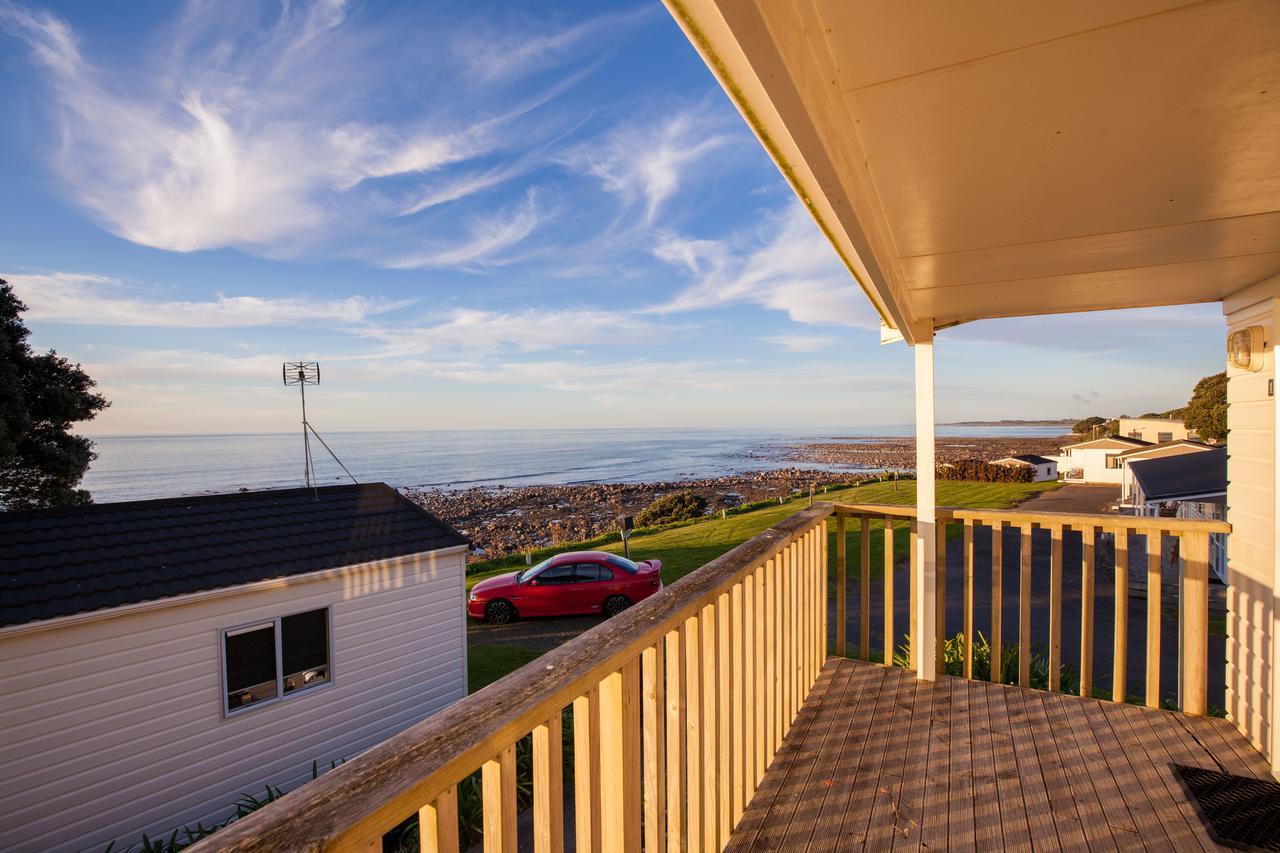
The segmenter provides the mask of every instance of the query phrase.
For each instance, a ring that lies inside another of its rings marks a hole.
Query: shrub
[[[697,518],[703,515],[707,506],[707,500],[699,495],[687,491],[671,494],[659,499],[640,512],[635,518],[635,525],[642,527],[648,527]]]
[[[973,644],[973,667],[972,676],[974,680],[989,681],[991,677],[992,649],[987,639],[979,632]],[[964,633],[959,633],[945,641],[943,673],[952,676],[963,676],[964,658]],[[1002,645],[1000,667],[1001,683],[1016,684],[1018,679],[1019,644]],[[1031,663],[1031,686],[1036,689],[1047,690],[1049,681],[1049,663],[1046,656],[1033,653]],[[1063,663],[1060,667],[1060,692],[1078,693],[1078,682],[1074,669]],[[909,635],[905,644],[894,653],[894,665],[910,669]]]
[[[1001,465],[974,459],[972,460],[961,460],[951,464],[937,467],[938,479],[1001,483],[1033,482],[1036,469],[1029,466],[1017,465]]]

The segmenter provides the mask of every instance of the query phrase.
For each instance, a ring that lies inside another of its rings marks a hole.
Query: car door
[[[575,611],[585,613],[599,613],[604,599],[609,593],[612,587],[613,573],[611,569],[592,562],[582,562],[575,565],[575,581],[573,585],[575,605]]]
[[[575,565],[570,563],[551,566],[541,571],[533,581],[522,584],[522,602],[517,605],[522,615],[533,616],[556,615],[573,610],[571,606],[566,607],[566,602],[572,598],[572,591],[575,581]]]

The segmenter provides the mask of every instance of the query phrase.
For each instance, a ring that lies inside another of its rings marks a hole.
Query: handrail
[[[826,652],[826,520],[836,508],[825,501],[791,516],[638,604],[512,673],[195,845],[192,850],[374,849],[384,833],[419,812],[422,830],[439,836],[423,840],[423,849],[457,848],[455,785],[483,767],[486,849],[514,849],[515,742],[533,733],[535,776],[560,791],[559,725],[563,708],[574,705],[575,744],[581,736],[596,757],[574,755],[590,767],[597,790],[577,803],[580,849],[594,846],[581,835],[585,819],[596,832],[640,832],[639,705],[644,704],[645,833],[660,831],[649,810],[659,808],[650,774],[660,770],[650,729],[668,717],[681,722],[675,756],[687,737],[690,749],[711,738],[711,751],[698,773],[695,755],[688,755],[689,785],[704,788],[705,799],[692,790],[688,816],[673,815],[673,830],[722,845],[814,681]],[[564,830],[553,814],[563,803],[547,801],[548,789],[535,785],[538,850],[555,848]],[[670,705],[663,703],[663,650],[670,668],[664,682]],[[687,687],[691,719],[683,727]]]
[[[1193,519],[1119,515],[1114,513],[1073,513],[1049,511],[1031,513],[1019,510],[981,509],[958,507],[938,507],[935,512],[940,520],[952,521],[996,519],[1011,523],[1030,521],[1034,523],[1055,524],[1066,526],[1096,526],[1110,529],[1126,527],[1131,528],[1158,527],[1168,533],[1195,532],[1218,533],[1231,533],[1232,527],[1227,521],[1212,519]],[[893,516],[901,518],[915,518],[917,514],[915,505],[877,504],[857,504],[835,503],[835,512],[854,515]]]
[[[1004,530],[1018,529],[1017,619],[1018,685],[1032,686],[1032,530],[1046,529],[1051,537],[1049,567],[1049,632],[1047,689],[1061,689],[1063,606],[1063,532],[1076,530],[1082,535],[1080,620],[1081,630],[1079,693],[1092,696],[1097,534],[1110,533],[1115,539],[1116,579],[1114,586],[1113,701],[1126,702],[1128,658],[1128,580],[1130,547],[1145,547],[1147,582],[1145,704],[1160,707],[1161,585],[1165,536],[1179,540],[1182,559],[1176,618],[1181,632],[1181,703],[1184,714],[1201,715],[1208,712],[1208,588],[1210,534],[1230,534],[1232,527],[1226,521],[1118,515],[941,507],[936,510],[936,649],[938,671],[943,671],[947,635],[946,614],[947,539],[949,526],[962,523],[963,619],[963,677],[973,677],[975,527],[991,527],[991,564],[1002,568],[991,572],[990,659],[1001,662],[1004,641],[1005,563]],[[835,589],[837,618],[835,654],[846,654],[844,617],[847,611],[847,562],[844,535],[849,518],[862,520],[860,658],[870,660],[870,542],[872,521],[883,524],[885,567],[884,647],[886,664],[891,665],[893,650],[901,633],[893,624],[892,551],[895,521],[910,521],[908,536],[917,537],[917,507],[904,505],[835,504],[838,546]],[[910,600],[917,600],[915,571],[910,576]],[[991,679],[1002,680],[999,666],[991,666]],[[910,636],[914,636],[916,608],[912,603]],[[914,544],[910,549],[913,568],[917,556]]]

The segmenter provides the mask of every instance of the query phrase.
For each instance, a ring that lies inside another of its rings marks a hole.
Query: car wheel
[[[632,602],[624,596],[620,595],[615,595],[607,598],[603,603],[602,611],[605,615],[611,617],[620,613],[631,606]]]
[[[491,601],[486,607],[485,612],[485,619],[487,623],[497,625],[507,624],[514,618],[515,614],[514,607],[508,602],[504,600]]]

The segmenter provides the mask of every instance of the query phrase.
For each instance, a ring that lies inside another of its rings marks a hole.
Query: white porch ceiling
[[[1280,3],[1275,0],[1072,0],[934,2],[890,0],[667,0],[674,14],[887,321],[912,341],[926,330],[972,319],[1213,301],[1280,271]]]

